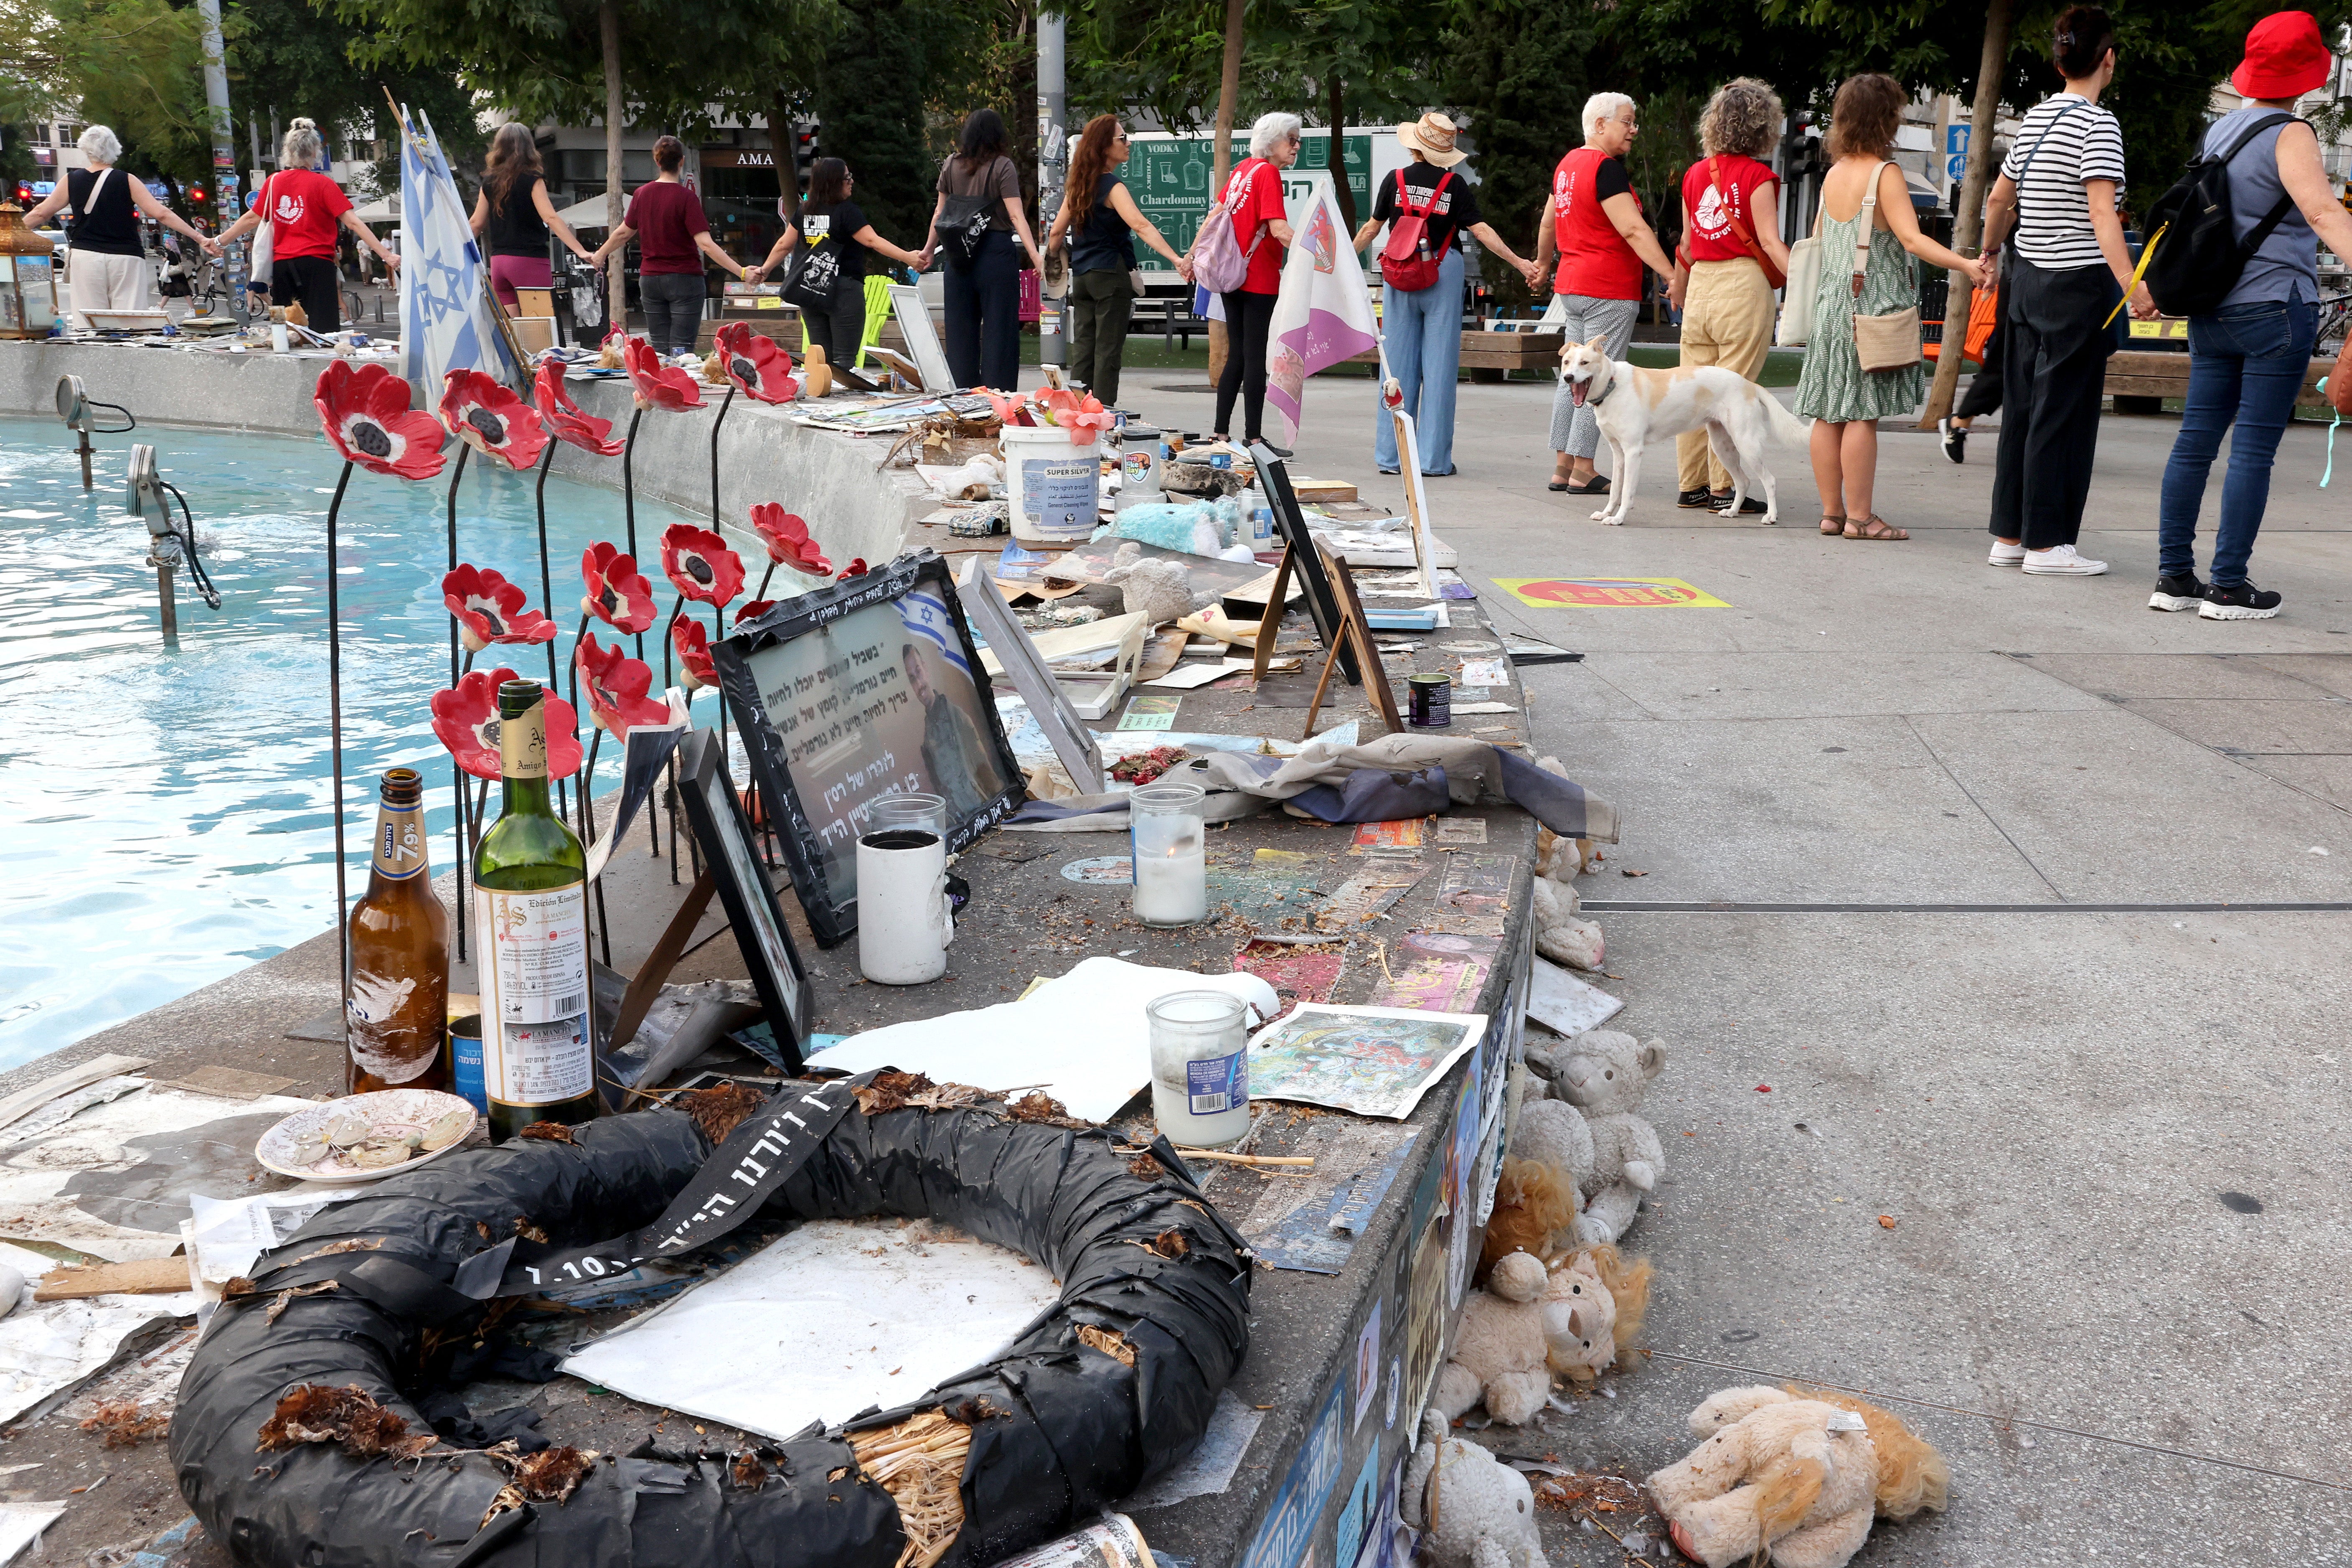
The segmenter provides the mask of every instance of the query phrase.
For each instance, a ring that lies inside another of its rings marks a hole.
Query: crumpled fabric
[[[1478,741],[1404,731],[1352,746],[1313,741],[1290,759],[1219,752],[1192,760],[1165,777],[1201,784],[1210,792],[1203,803],[1203,821],[1233,821],[1280,802],[1296,804],[1326,822],[1387,820],[1490,799],[1515,803],[1560,837],[1616,844],[1621,822],[1615,806],[1573,782],[1509,751]],[[1024,831],[1072,832],[1128,830],[1126,795],[1097,795],[1030,802],[1004,823]],[[1400,801],[1431,799],[1431,805],[1390,809]],[[1367,816],[1324,815],[1361,808]],[[1370,782],[1355,782],[1365,772],[1376,775]],[[1419,785],[1405,782],[1423,774]]]

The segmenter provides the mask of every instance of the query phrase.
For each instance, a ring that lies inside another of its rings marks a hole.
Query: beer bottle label
[[[406,880],[424,873],[428,865],[422,807],[399,808],[379,807],[373,849],[373,872],[387,880]]]

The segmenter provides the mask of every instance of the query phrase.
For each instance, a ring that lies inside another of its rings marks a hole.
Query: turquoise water
[[[334,900],[323,519],[340,466],[324,441],[142,428],[133,436],[100,437],[95,490],[83,493],[70,433],[55,422],[0,418],[0,820],[9,825],[8,876],[0,879],[0,1067],[15,1065],[164,1003],[331,927]],[[340,519],[345,780],[353,897],[363,888],[376,782],[386,767],[406,763],[426,770],[434,871],[447,870],[454,846],[447,755],[431,731],[429,699],[446,685],[446,615],[441,601],[446,479],[414,483],[355,472]],[[163,477],[186,493],[223,608],[210,611],[180,578],[178,651],[163,648],[142,522],[122,516],[123,467],[132,440],[155,443]],[[520,583],[540,608],[533,478],[469,462],[458,500],[459,556]],[[618,493],[551,479],[547,509],[560,651],[578,621],[579,553],[593,540],[624,538]],[[679,512],[640,500],[637,534],[646,554]],[[526,676],[546,675],[543,647],[486,651]]]

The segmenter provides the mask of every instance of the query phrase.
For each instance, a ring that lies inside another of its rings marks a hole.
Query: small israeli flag
[[[953,619],[944,600],[932,593],[919,590],[906,594],[895,602],[905,630],[929,642],[952,666],[969,679],[972,673]]]

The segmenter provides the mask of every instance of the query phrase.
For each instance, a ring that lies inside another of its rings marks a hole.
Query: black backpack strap
[[[2239,243],[2242,255],[2251,258],[2294,207],[2294,197],[2284,193],[2276,204]],[[2226,165],[2257,135],[2267,130],[2297,121],[2301,118],[2283,110],[2260,118],[2246,129],[2216,161]]]
[[[2277,110],[2254,121],[2222,153],[2218,155],[2217,161],[2225,164],[2231,162],[2255,136],[2271,128],[2298,120],[2297,116],[2284,110]]]

